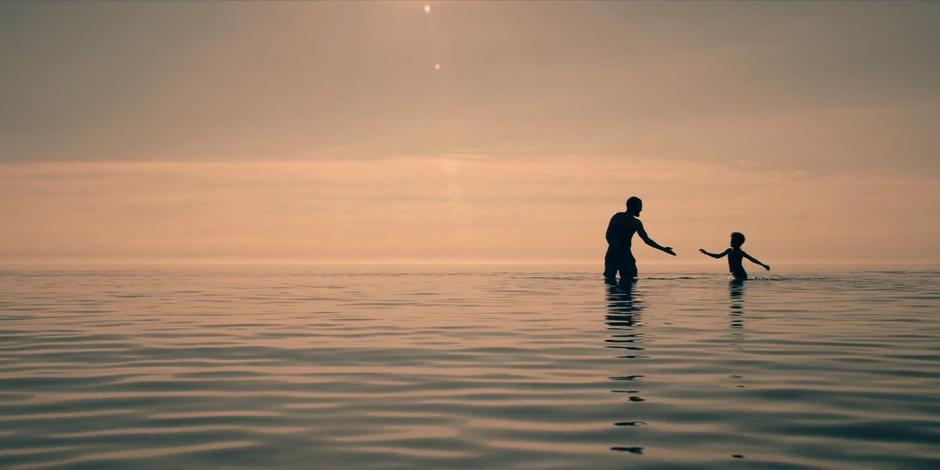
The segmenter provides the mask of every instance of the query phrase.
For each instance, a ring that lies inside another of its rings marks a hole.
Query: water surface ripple
[[[819,468],[936,468],[940,463],[940,273],[877,272],[788,275],[738,285],[715,274],[654,274],[630,289],[607,286],[595,274],[502,272],[364,274],[205,268],[184,270],[0,271],[0,468],[31,468],[368,467],[676,468],[680,467]]]

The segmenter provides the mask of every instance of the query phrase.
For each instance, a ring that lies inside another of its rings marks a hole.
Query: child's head
[[[744,244],[745,240],[745,234],[738,232],[733,232],[730,236],[730,245],[733,247],[739,247]]]

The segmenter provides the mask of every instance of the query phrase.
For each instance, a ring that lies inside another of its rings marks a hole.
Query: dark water
[[[652,274],[630,290],[608,289],[595,273],[338,274],[205,268],[196,270],[0,271],[0,468],[80,467],[93,468],[306,467],[647,468],[702,467],[799,468],[938,468],[940,459],[940,273],[875,272],[780,275],[736,286],[717,274]]]

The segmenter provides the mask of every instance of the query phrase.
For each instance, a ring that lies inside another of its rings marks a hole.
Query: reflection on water
[[[937,468],[940,383],[940,273],[857,273],[780,277],[734,285],[718,274],[652,274],[635,285],[602,287],[595,274],[558,272],[322,273],[293,269],[164,269],[111,271],[0,271],[0,468],[84,467],[91,468],[308,467],[312,461],[325,468],[494,468],[519,467],[608,468],[658,467],[841,468],[875,467]]]
[[[643,355],[643,334],[640,329],[642,325],[641,316],[643,301],[637,295],[637,284],[633,282],[617,284],[607,282],[607,305],[606,324],[609,331],[609,338],[605,340],[607,348],[618,350],[617,358],[632,361],[648,357]],[[612,393],[624,394],[626,406],[624,416],[636,415],[636,411],[629,407],[634,404],[645,401],[641,393],[641,382],[644,377],[639,374],[631,374],[629,362],[617,370],[626,371],[608,378],[613,384]],[[615,445],[609,448],[613,451],[642,455],[644,448],[640,446]],[[623,419],[619,417],[613,425],[630,427],[643,426],[646,422],[636,419]]]
[[[728,282],[729,290],[729,306],[730,328],[744,328],[744,297],[747,281],[739,280],[732,280]]]
[[[642,309],[642,299],[636,299],[636,283],[625,283],[619,284],[605,283],[607,290],[607,302],[608,310],[606,320],[609,330],[628,329],[638,325],[639,315]]]

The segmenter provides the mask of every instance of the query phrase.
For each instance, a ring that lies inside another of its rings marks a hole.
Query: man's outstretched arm
[[[676,254],[671,247],[664,247],[660,245],[650,238],[646,232],[641,222],[638,222],[639,224],[637,231],[637,233],[644,242],[648,245],[671,255],[676,256]]]

